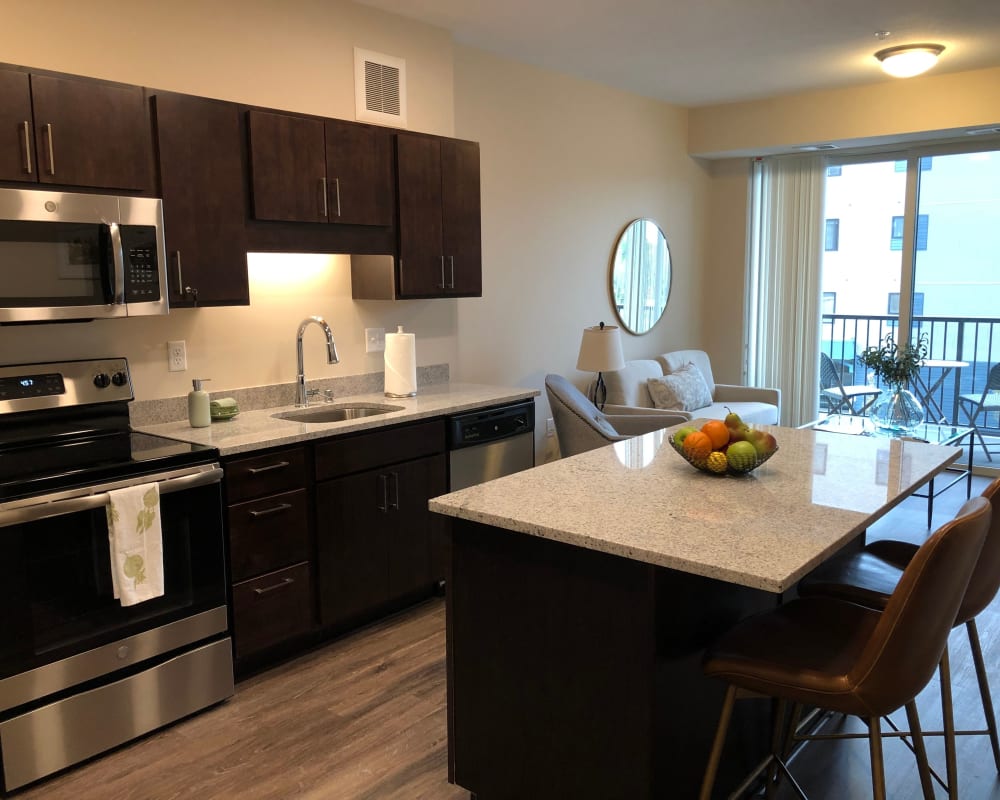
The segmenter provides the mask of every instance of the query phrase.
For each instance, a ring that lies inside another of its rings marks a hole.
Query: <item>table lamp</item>
[[[619,328],[615,326],[607,326],[603,321],[598,326],[588,327],[584,330],[576,369],[583,371],[597,372],[593,401],[598,410],[603,410],[607,392],[602,373],[621,369],[625,367]]]

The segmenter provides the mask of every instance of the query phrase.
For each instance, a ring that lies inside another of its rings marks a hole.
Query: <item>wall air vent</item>
[[[832,150],[837,149],[837,145],[826,143],[828,144],[822,144],[803,146],[797,148],[799,151],[808,152]]]
[[[406,75],[405,60],[391,56],[354,47],[355,70],[356,120],[403,128],[407,128]]]

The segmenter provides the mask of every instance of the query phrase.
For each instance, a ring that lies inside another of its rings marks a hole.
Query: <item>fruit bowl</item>
[[[748,474],[767,461],[779,450],[778,446],[766,453],[757,453],[753,462],[745,468],[737,469],[727,463],[726,470],[719,471],[713,470],[708,467],[706,459],[693,460],[684,450],[682,446],[675,443],[672,437],[668,439],[672,448],[691,465],[700,471],[713,475],[731,475],[736,476]]]

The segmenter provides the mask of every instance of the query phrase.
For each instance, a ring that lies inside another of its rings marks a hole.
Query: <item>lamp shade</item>
[[[944,49],[943,45],[927,43],[904,45],[889,48],[876,52],[875,57],[880,61],[883,71],[895,77],[912,77],[920,74],[928,70],[935,65],[938,57]]]
[[[620,330],[617,326],[608,326],[602,323],[598,326],[588,327],[584,329],[579,355],[576,367],[579,371],[602,372],[618,370],[624,368],[625,364],[621,343]]]

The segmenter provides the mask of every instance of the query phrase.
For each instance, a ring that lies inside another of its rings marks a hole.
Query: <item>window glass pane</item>
[[[839,247],[839,219],[827,219],[825,223],[825,251],[836,251]]]

